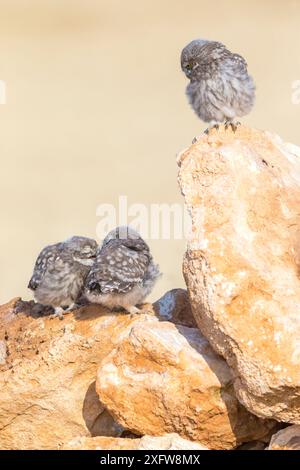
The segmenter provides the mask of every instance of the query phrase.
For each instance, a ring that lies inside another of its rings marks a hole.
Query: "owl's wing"
[[[151,259],[150,253],[146,251],[136,251],[135,243],[123,243],[116,246],[106,246],[98,255],[94,266],[91,270],[88,276],[86,285],[89,290],[97,290],[101,293],[106,294],[115,292],[122,293],[126,293],[136,285],[142,283]]]
[[[67,268],[72,263],[72,259],[69,252],[63,249],[62,243],[54,245],[51,245],[44,248],[39,255],[36,261],[33,273],[28,285],[28,288],[34,291],[38,288],[47,274],[57,273],[61,272],[64,276],[65,272],[63,268]]]

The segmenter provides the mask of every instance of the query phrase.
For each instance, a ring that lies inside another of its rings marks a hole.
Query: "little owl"
[[[65,241],[47,246],[42,250],[37,259],[32,277],[27,287],[33,291],[35,300],[39,303],[46,306],[52,306],[55,310],[55,316],[62,318],[65,309],[71,310],[74,306],[82,291],[86,277],[94,261],[98,247],[95,240],[84,237],[75,236]]]
[[[98,251],[95,263],[88,275],[85,285],[85,296],[91,302],[102,304],[112,310],[122,308],[131,314],[142,313],[135,305],[141,304],[149,293],[151,292],[156,281],[160,275],[159,268],[154,262],[148,246],[138,233],[130,227],[125,226],[114,229],[107,235]]]
[[[246,61],[238,54],[232,53],[220,42],[197,39],[191,42],[184,48],[181,54],[181,67],[190,82],[187,86],[186,92],[190,103],[197,115],[205,122],[209,123],[209,129],[213,127],[218,128],[220,123],[224,122],[226,130],[230,125],[234,132],[238,123],[234,118],[243,116],[249,113],[254,103],[255,97],[255,86],[252,77],[248,74]]]

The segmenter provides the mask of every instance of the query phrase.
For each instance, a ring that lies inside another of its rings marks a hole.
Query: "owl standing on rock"
[[[208,133],[211,128],[219,129],[219,124],[225,123],[225,130],[230,126],[234,132],[239,123],[235,121],[236,118],[243,116],[249,113],[253,106],[255,98],[255,86],[252,77],[248,74],[246,61],[238,54],[232,53],[220,42],[204,40],[199,39],[191,42],[184,48],[181,54],[181,68],[190,81],[187,87],[186,92],[190,103],[197,115],[205,122],[209,123],[209,128],[204,132]]]
[[[39,303],[45,306],[52,306],[55,310],[55,315],[62,319],[65,309],[71,310],[82,292],[85,280],[92,265],[95,259],[98,245],[95,240],[84,237],[75,236],[65,241],[45,247],[41,252],[37,259],[32,277],[27,287],[33,291],[35,300]]]
[[[105,238],[101,247],[98,252],[96,260],[86,280],[85,287],[85,296],[90,302],[97,303],[107,307],[111,310],[123,308],[131,314],[143,313],[135,306],[142,303],[146,297],[152,290],[156,281],[160,275],[159,268],[154,262],[148,246],[138,233],[130,227],[123,226],[112,230]]]

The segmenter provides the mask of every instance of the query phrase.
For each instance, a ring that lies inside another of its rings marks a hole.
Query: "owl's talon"
[[[220,125],[214,121],[211,122],[213,123],[210,123],[209,127],[203,132],[208,135],[209,134],[211,130],[215,129],[217,132],[219,129]]]
[[[132,307],[128,307],[127,310],[129,313],[131,319],[135,319],[134,318],[144,312],[141,312],[143,311],[134,306],[130,306]]]
[[[229,126],[230,126],[233,133],[235,133],[237,129],[241,124],[239,121],[231,121],[227,120],[229,121],[225,121],[225,130],[227,130]]]
[[[238,127],[240,124],[239,122],[231,122],[230,124],[231,128],[234,133],[236,132]]]
[[[147,307],[142,309],[142,313],[145,315],[152,316],[154,315],[154,313],[153,309],[149,308],[151,307]]]
[[[55,318],[59,318],[61,320],[65,319],[64,318],[64,312],[65,312],[63,308],[59,307],[56,307],[55,309],[55,313],[51,315],[50,314],[50,318],[51,320]]]
[[[129,316],[130,319],[132,320],[136,318],[139,314],[135,313],[130,313]]]

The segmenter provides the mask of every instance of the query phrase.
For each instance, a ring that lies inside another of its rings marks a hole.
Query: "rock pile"
[[[192,228],[183,268],[188,290],[175,289],[147,308],[147,314],[133,316],[120,312],[110,312],[100,306],[88,305],[66,314],[63,321],[37,315],[32,307],[16,299],[0,308],[0,449],[255,449],[299,449],[300,399],[300,317],[297,311],[300,300],[299,268],[300,264],[300,150],[269,133],[240,127],[235,134],[222,128],[204,136],[179,156],[179,182],[192,218]]]
[[[250,413],[239,403],[234,394],[232,373],[224,359],[216,354],[198,329],[159,320],[154,313],[132,317],[125,313],[110,313],[98,306],[87,306],[66,315],[63,321],[47,317],[35,318],[23,312],[15,314],[16,300],[0,308],[0,339],[6,352],[0,371],[0,449],[56,449],[67,446],[107,448],[145,448],[145,441],[136,438],[147,435],[158,436],[176,433],[180,438],[177,444],[159,438],[150,443],[166,449],[176,445],[198,445],[212,449],[231,449],[244,442],[262,439],[274,428],[274,421],[258,418]],[[125,435],[131,430],[131,439],[120,437]],[[174,301],[174,313],[179,309]],[[175,292],[174,299],[182,297]]]

